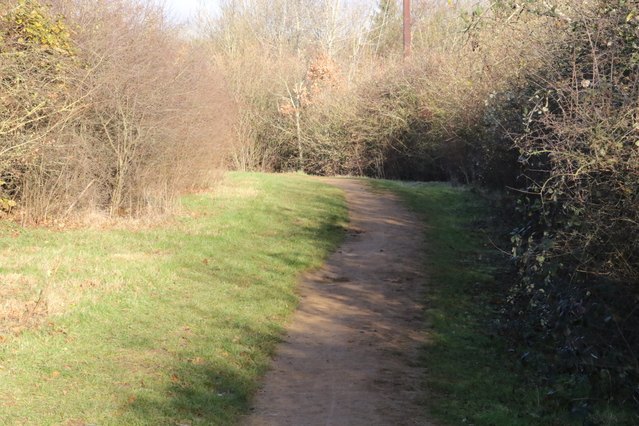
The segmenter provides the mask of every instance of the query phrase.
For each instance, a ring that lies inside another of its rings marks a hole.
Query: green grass
[[[425,267],[431,281],[426,296],[426,315],[429,328],[429,342],[423,353],[423,364],[428,369],[427,386],[431,392],[426,405],[432,417],[460,425],[500,425],[507,426],[526,425],[573,424],[566,410],[558,406],[556,411],[547,411],[547,391],[522,378],[534,375],[534,371],[524,370],[518,359],[528,350],[524,347],[512,345],[495,333],[494,321],[499,320],[494,309],[502,302],[500,293],[495,293],[495,278],[508,262],[508,258],[499,252],[490,242],[488,235],[493,231],[486,220],[491,214],[486,198],[467,188],[456,188],[446,184],[405,184],[383,181],[373,181],[374,187],[391,190],[403,197],[411,208],[422,216],[427,226],[426,233],[427,249]]]
[[[23,229],[11,223],[0,223],[0,425],[233,425],[246,410],[288,316],[297,304],[295,284],[301,272],[319,266],[341,240],[347,217],[342,191],[302,176],[232,173],[215,193],[186,196],[183,200],[184,213],[161,225],[133,230],[82,230]],[[510,344],[495,333],[495,300],[501,297],[494,279],[507,260],[488,241],[490,211],[484,198],[470,190],[442,184],[406,184],[384,181],[370,181],[374,187],[399,193],[426,222],[427,250],[424,267],[431,281],[425,297],[429,342],[422,352],[430,398],[424,403],[433,418],[460,425],[551,425],[582,424],[582,419],[570,417],[569,410],[553,401],[549,391],[528,378],[536,372],[524,369],[519,360],[528,348]],[[599,410],[594,424],[627,424],[616,410]]]
[[[303,177],[232,173],[217,193],[186,196],[183,200],[184,214],[161,226],[135,230],[73,230],[21,229],[7,222],[0,227],[0,319],[0,424],[50,425],[79,424],[120,425],[231,425],[244,413],[282,331],[283,324],[297,303],[295,284],[300,272],[320,266],[323,260],[340,243],[347,216],[343,194],[337,189]]]

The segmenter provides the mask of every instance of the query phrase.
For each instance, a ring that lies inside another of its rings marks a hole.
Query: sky
[[[156,0],[160,2],[165,2],[168,8],[181,20],[187,20],[199,7],[203,6],[210,10],[215,11],[218,7],[220,0]]]

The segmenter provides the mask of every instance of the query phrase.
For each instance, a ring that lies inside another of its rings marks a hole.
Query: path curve
[[[273,364],[254,400],[253,413],[241,421],[244,426],[387,425],[432,425],[424,416],[424,406],[416,403],[425,400],[423,385],[424,369],[414,364],[426,339],[422,324],[422,308],[419,304],[425,280],[422,269],[424,239],[421,224],[392,194],[367,192],[364,181],[352,179],[328,178],[321,180],[345,190],[350,216],[349,230],[345,242],[327,261],[323,268],[301,280],[301,304],[293,317]]]

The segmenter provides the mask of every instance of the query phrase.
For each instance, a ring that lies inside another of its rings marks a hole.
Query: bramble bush
[[[636,282],[639,275],[639,173],[639,128],[637,111],[639,107],[639,6],[634,2],[622,0],[603,0],[591,3],[569,2],[568,7],[552,11],[561,43],[548,57],[546,68],[529,79],[527,108],[522,111],[525,128],[516,141],[527,182],[519,207],[522,214],[521,226],[512,233],[513,250],[520,272],[520,282],[513,290],[511,320],[521,323],[526,336],[556,360],[544,365],[546,385],[552,389],[553,397],[588,416],[587,406],[593,402],[612,401],[625,407],[639,403],[639,366],[636,352],[639,347],[639,294]]]

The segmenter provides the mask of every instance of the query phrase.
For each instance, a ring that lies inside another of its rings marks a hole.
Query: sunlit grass
[[[3,224],[0,233],[0,294],[6,306],[0,306],[0,424],[54,425],[74,421],[100,425],[213,424],[233,424],[244,411],[279,337],[284,321],[297,304],[295,285],[297,276],[306,269],[318,267],[341,239],[347,215],[341,191],[304,177],[233,173],[216,193],[193,195],[183,198],[184,214],[160,227],[136,230],[22,230],[11,224]]]

